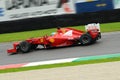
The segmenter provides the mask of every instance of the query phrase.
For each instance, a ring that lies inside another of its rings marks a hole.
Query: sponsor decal
[[[75,13],[74,8],[74,2],[73,4],[72,0],[1,0],[0,3],[1,6],[0,7],[2,6],[5,10],[5,15],[4,19],[1,19],[0,21],[5,20],[5,21],[10,20],[14,20],[27,18],[38,17],[45,16],[56,15],[67,14],[71,14]]]
[[[26,8],[37,7],[49,5],[53,5],[57,3],[55,0],[7,0],[5,1],[6,5],[6,9],[9,10],[17,9]]]
[[[57,4],[56,7],[57,8],[62,8],[62,4],[64,9],[66,12],[71,12],[71,9],[68,4],[69,0],[58,0],[60,1],[52,0],[7,0],[5,1],[6,5],[6,10],[11,10],[16,9],[25,8],[38,7],[48,5],[52,5]]]
[[[41,37],[40,42],[44,42],[43,37],[42,39]]]
[[[54,38],[50,38],[49,40],[52,44],[53,43],[55,42]]]
[[[79,13],[89,12],[93,12],[105,10],[110,10],[114,9],[113,3],[112,0],[85,0],[87,1],[83,0],[82,1],[84,2],[78,2],[81,0],[77,0],[76,4],[75,2],[76,7],[76,11],[79,15]]]

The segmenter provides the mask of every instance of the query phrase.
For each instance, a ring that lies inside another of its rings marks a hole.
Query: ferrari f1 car
[[[96,40],[100,39],[101,38],[100,27],[99,23],[95,24],[97,23],[91,23],[93,24],[89,24],[85,26],[86,31],[83,31],[72,28],[57,28],[59,29],[55,32],[51,34],[53,35],[47,36],[46,36],[35,38],[31,38],[24,41],[17,42],[13,43],[13,47],[14,48],[10,49],[7,50],[8,54],[18,53],[19,52],[26,53],[31,51],[32,50],[36,49],[38,46],[38,45],[42,46],[42,47],[47,49],[48,48],[54,47],[69,46],[75,45],[77,44],[86,45],[96,42]]]

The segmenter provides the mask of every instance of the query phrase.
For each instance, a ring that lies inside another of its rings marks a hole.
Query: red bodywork
[[[43,45],[45,49],[48,45],[51,47],[57,47],[64,46],[68,46],[76,44],[80,43],[79,42],[79,40],[83,34],[86,34],[86,32],[79,30],[71,28],[64,28],[60,31],[55,31],[57,32],[53,35],[49,36],[45,36],[36,38],[31,38],[24,41],[26,41],[31,44],[34,45]],[[13,53],[17,53],[19,48],[20,47],[18,47],[21,42],[17,42],[13,43],[13,49],[9,49],[6,51],[10,54]],[[95,30],[91,30],[87,31],[91,37],[91,39],[95,39],[99,37],[98,36],[99,33],[97,29],[93,29]]]

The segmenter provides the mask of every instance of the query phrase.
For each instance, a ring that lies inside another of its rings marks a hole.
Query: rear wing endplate
[[[100,33],[100,24],[98,23],[90,23],[92,24],[85,25],[85,30],[87,31],[91,30],[98,29]]]

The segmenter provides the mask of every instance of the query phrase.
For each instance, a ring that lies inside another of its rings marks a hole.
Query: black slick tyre
[[[86,33],[87,34],[83,34],[80,38],[80,43],[83,45],[87,45],[91,43],[92,39],[90,35]]]
[[[21,52],[26,53],[30,51],[31,49],[31,44],[30,43],[26,41],[22,41],[19,45],[19,48]]]

